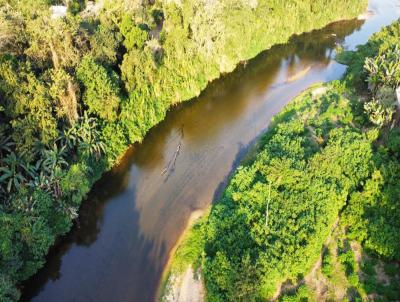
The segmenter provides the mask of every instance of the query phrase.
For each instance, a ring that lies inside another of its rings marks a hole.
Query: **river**
[[[199,97],[189,102],[184,102],[170,110],[165,120],[151,130],[142,143],[130,148],[119,165],[97,182],[81,208],[79,218],[71,232],[50,250],[45,267],[23,285],[23,301],[72,301],[83,302],[122,301],[145,302],[154,300],[160,278],[171,251],[183,231],[192,212],[206,208],[218,197],[231,173],[257,138],[266,131],[270,119],[277,113],[296,95],[313,83],[338,79],[345,73],[345,67],[334,61],[335,49],[339,44],[349,50],[367,41],[372,33],[389,24],[400,16],[400,0],[371,0],[369,8],[375,14],[366,21],[357,20],[337,22],[323,29],[293,37],[288,44],[276,46],[237,68],[233,73],[226,75],[211,83]]]

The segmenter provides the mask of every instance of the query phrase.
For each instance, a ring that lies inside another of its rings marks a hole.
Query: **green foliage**
[[[329,250],[327,250],[323,255],[322,261],[322,265],[321,270],[324,275],[328,278],[331,278],[334,270],[333,262],[331,254]]]
[[[7,276],[1,275],[0,276],[0,297],[2,301],[6,302],[10,302],[19,300],[20,296],[20,295],[19,291],[15,288],[13,283]]]
[[[139,49],[142,49],[145,43],[148,39],[148,33],[135,24],[131,16],[127,15],[124,15],[121,22],[119,27],[124,39],[123,43],[126,48],[128,51],[134,48],[135,47]]]
[[[104,148],[102,145],[102,150],[104,150],[106,157],[110,162],[110,167],[115,159],[122,155],[127,148],[127,141],[124,134],[123,127],[119,124],[115,123],[113,124],[109,124],[105,125],[102,131],[101,137],[104,142]]]
[[[66,199],[74,206],[79,206],[82,199],[89,190],[90,188],[90,183],[88,180],[88,168],[83,164],[72,164],[67,173],[65,174],[61,180],[60,185],[61,190]]]
[[[380,255],[392,259],[400,259],[398,233],[400,229],[399,221],[400,217],[398,203],[398,197],[400,193],[397,184],[397,180],[400,174],[400,163],[386,158],[387,161],[381,164],[366,183],[362,192],[357,192],[352,195],[349,204],[344,213],[344,221],[349,227],[351,236],[363,242],[366,248],[376,252]]]
[[[393,263],[385,263],[384,268],[385,273],[389,276],[394,277],[398,272],[398,267]]]
[[[343,239],[338,241],[338,258],[344,269],[348,282],[352,286],[354,294],[358,294],[360,287],[360,282],[358,273],[358,265],[357,265],[354,253],[347,239]]]
[[[382,62],[387,56],[388,52],[394,53],[388,57],[395,58],[398,56],[398,50],[400,46],[400,41],[398,37],[400,36],[400,22],[394,22],[393,24],[384,28],[379,32],[373,35],[365,45],[358,46],[357,50],[353,52],[344,52],[340,54],[338,60],[350,66],[347,70],[347,75],[345,80],[349,85],[350,88],[354,87],[364,89],[366,85],[368,77],[368,70],[370,65],[378,65],[377,68],[372,68],[380,73],[373,73],[371,80],[375,85],[375,80],[372,80],[372,78],[376,79],[376,83],[379,87],[383,84],[390,85],[389,83],[393,83],[392,79],[395,79],[396,70]],[[388,67],[391,71],[388,78],[389,82],[385,81],[386,75],[382,72]],[[397,64],[394,59],[389,65]],[[367,58],[369,58],[367,64],[366,63]],[[367,65],[367,69],[363,68]]]
[[[208,213],[206,213],[198,220],[194,224],[189,230],[183,237],[181,242],[177,248],[170,264],[169,270],[171,274],[177,274],[184,273],[188,266],[192,266],[192,268],[196,270],[201,264],[201,259],[202,253],[204,249],[204,239],[205,223],[208,218]]]
[[[374,92],[382,86],[387,86],[396,89],[400,83],[400,49],[396,44],[393,49],[386,50],[384,54],[380,54],[374,58],[366,58],[364,67],[368,74],[367,81]]]
[[[96,60],[94,61],[99,62],[107,66],[111,66],[114,65],[118,58],[118,48],[122,38],[120,33],[114,28],[112,24],[108,24],[109,22],[105,24],[100,23],[97,27],[94,33],[90,38],[91,52],[91,56]]]
[[[99,159],[105,150],[105,146],[101,136],[98,124],[97,119],[90,117],[85,113],[83,117],[80,120],[76,127],[69,129],[71,130],[67,135],[67,144],[77,145],[77,149],[80,156],[86,159],[92,157]]]
[[[390,151],[392,155],[398,157],[399,159],[400,153],[400,128],[394,128],[394,129],[390,131],[387,145],[388,147],[389,153]]]
[[[78,106],[79,90],[72,76],[63,69],[50,69],[44,75],[45,79],[51,83],[49,88],[49,92],[50,96],[53,100],[57,119],[64,121],[69,125],[73,125],[78,118]]]
[[[367,74],[367,79],[368,85],[375,99],[373,99],[365,104],[365,109],[372,122],[380,127],[388,126],[392,120],[395,110],[396,99],[395,90],[400,85],[400,49],[396,44],[393,49],[386,50],[384,54],[380,54],[373,58],[366,58],[365,61],[364,68]]]
[[[51,195],[37,188],[32,195],[27,195],[27,190],[22,190],[15,195],[10,206],[11,213],[0,212],[0,223],[4,232],[2,235],[2,256],[1,269],[5,272],[7,271],[11,279],[25,279],[37,270],[43,263],[42,257],[54,241],[54,235],[52,231],[52,199]],[[19,236],[19,238],[17,246],[14,243]],[[30,212],[32,215],[25,215]]]
[[[9,194],[13,190],[19,190],[22,183],[26,181],[26,179],[23,174],[23,172],[28,171],[26,167],[18,157],[13,153],[9,153],[3,160],[3,164],[6,166],[0,167],[0,171],[2,172],[2,176],[0,177],[0,181],[5,182],[6,190]]]
[[[364,289],[367,294],[374,295],[378,297],[380,301],[397,301],[400,297],[400,288],[399,284],[400,280],[400,276],[398,274],[398,267],[396,263],[392,262],[383,262],[377,259],[372,255],[367,255],[363,260],[361,268],[362,268],[362,276],[360,286]],[[377,272],[381,271],[378,276]],[[382,265],[383,267],[383,273],[382,270]]]
[[[279,301],[282,302],[305,302],[309,301],[309,294],[310,296],[309,290],[306,285],[301,285],[291,294],[287,294],[279,298]]]
[[[68,69],[77,66],[81,58],[88,50],[85,43],[87,38],[82,33],[80,27],[79,18],[71,16],[64,18],[51,19],[48,9],[34,12],[30,17],[25,19],[25,29],[24,34],[26,38],[25,44],[23,50],[29,61],[37,67],[43,69],[52,68],[64,68]]]
[[[367,258],[362,264],[361,268],[364,273],[370,276],[375,276],[376,274],[375,267],[377,263],[376,259],[372,258]]]
[[[373,99],[365,104],[370,120],[380,127],[384,127],[381,131],[381,143],[375,152],[374,159],[374,171],[366,182],[362,183],[362,188],[357,192],[353,193],[345,210],[342,221],[348,226],[350,238],[360,240],[366,249],[388,259],[400,260],[398,234],[400,230],[400,209],[398,199],[400,192],[397,185],[397,181],[400,175],[399,146],[399,132],[397,128],[390,130],[385,129],[390,123],[394,112],[393,104],[395,100],[394,89],[399,83],[398,65],[400,61],[399,51],[400,43],[400,21],[397,21],[373,36],[367,44],[351,54],[355,60],[349,65],[348,74],[346,78],[347,83],[354,83],[353,76],[359,74],[369,85]],[[361,66],[365,66],[365,72],[360,71]],[[371,285],[372,280],[367,287]]]
[[[35,143],[38,142],[46,145],[57,137],[57,121],[51,112],[53,105],[46,86],[41,79],[36,77],[32,69],[31,64],[23,62],[18,62],[12,57],[3,57],[0,61],[0,92],[2,96],[2,105],[5,109],[4,113],[10,119],[9,123],[12,129],[11,135],[17,151],[24,152],[28,157],[34,147]]]
[[[109,72],[101,65],[96,63],[92,57],[86,56],[81,62],[77,71],[77,79],[83,84],[84,88],[83,101],[86,106],[88,106],[88,112],[96,115],[105,120],[112,121],[116,119],[118,112],[120,100],[119,96],[118,75],[114,72]]]
[[[373,123],[379,127],[383,127],[387,126],[391,123],[393,116],[395,112],[395,108],[393,104],[386,104],[377,100],[374,99],[364,104],[364,106],[365,110],[369,117],[372,123]]]
[[[68,11],[72,14],[77,14],[81,11],[86,7],[86,0],[72,0],[68,2]]]

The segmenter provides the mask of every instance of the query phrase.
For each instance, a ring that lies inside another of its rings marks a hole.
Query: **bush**
[[[0,300],[4,302],[10,302],[19,300],[20,296],[20,295],[19,291],[15,288],[13,283],[7,276],[1,275],[0,276]]]
[[[384,270],[387,275],[391,277],[395,277],[399,272],[399,268],[396,264],[392,263],[385,263],[384,266]]]
[[[393,128],[395,129],[391,130],[389,134],[388,145],[389,150],[391,151],[393,156],[395,156],[400,159],[400,128]]]
[[[88,192],[90,188],[90,183],[88,180],[89,177],[88,172],[88,167],[84,164],[74,164],[70,166],[70,167],[67,173],[63,177],[60,184],[61,186],[61,190],[63,194],[65,202],[66,200],[70,206],[74,207],[78,207],[81,201]]]
[[[386,86],[395,89],[399,86],[400,82],[400,49],[396,44],[391,48],[385,49],[385,53],[382,53],[373,58],[366,58],[365,61],[364,67],[368,74],[367,79],[371,89],[374,94],[382,87]]]
[[[369,276],[375,276],[376,274],[375,267],[377,263],[375,259],[368,259],[364,261],[361,266],[361,270],[364,271],[362,272]]]
[[[91,56],[86,56],[82,61],[77,71],[77,78],[84,85],[83,101],[86,106],[88,106],[88,112],[98,115],[101,118],[110,121],[115,120],[118,114],[120,100],[119,95],[119,84],[118,86],[119,79],[118,75],[112,71],[108,71],[102,66],[96,63]]]
[[[294,293],[290,294],[286,294],[279,298],[279,301],[282,302],[305,302],[309,301],[309,290],[306,285],[301,285],[296,289]]]
[[[329,250],[324,253],[323,257],[321,270],[324,275],[328,278],[331,278],[335,269],[333,266],[333,260]]]

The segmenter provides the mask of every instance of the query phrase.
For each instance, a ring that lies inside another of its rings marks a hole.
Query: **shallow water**
[[[370,7],[376,14],[366,21],[353,20],[335,23],[320,30],[294,37],[286,45],[276,46],[236,69],[233,73],[211,83],[200,97],[174,107],[168,114],[165,120],[149,132],[142,144],[133,146],[125,155],[122,162],[97,183],[82,206],[79,219],[70,234],[51,250],[44,268],[24,284],[23,301],[153,301],[165,265],[170,251],[183,231],[191,212],[207,207],[221,192],[230,174],[256,139],[265,131],[272,116],[278,112],[296,95],[313,83],[338,79],[344,74],[345,67],[334,61],[335,47],[339,44],[349,49],[366,42],[371,34],[400,17],[400,0],[371,0]]]

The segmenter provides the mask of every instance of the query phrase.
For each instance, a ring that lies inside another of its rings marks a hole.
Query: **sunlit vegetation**
[[[258,153],[254,160],[238,168],[222,197],[212,208],[204,227],[203,254],[197,253],[202,259],[202,272],[204,276],[208,301],[257,301],[279,296],[279,301],[305,301],[338,300],[360,301],[372,297],[382,301],[399,300],[399,267],[397,263],[400,259],[400,190],[398,184],[400,176],[400,133],[396,125],[395,105],[396,101],[395,90],[400,84],[399,72],[400,20],[374,35],[366,45],[359,47],[357,51],[341,53],[340,59],[350,64],[345,79],[325,85],[326,92],[319,97],[312,93],[318,87],[312,87],[297,98],[275,117],[269,130],[261,140]],[[321,296],[321,288],[310,282],[310,278],[318,278],[326,293]]]
[[[16,300],[19,295],[14,285],[35,273],[44,263],[44,256],[57,237],[70,229],[73,220],[78,214],[79,205],[94,182],[121,157],[129,144],[141,141],[148,130],[163,119],[170,105],[196,97],[207,84],[222,73],[232,71],[239,62],[250,58],[275,44],[286,42],[292,34],[319,28],[335,20],[354,17],[365,8],[366,0],[352,1],[239,1],[134,1],[101,1],[87,8],[86,1],[68,1],[67,16],[52,16],[50,5],[63,5],[62,1],[38,0],[21,1],[0,0],[0,228],[0,300]],[[297,147],[292,151],[288,150],[288,156],[309,158],[319,146],[303,149],[300,141],[290,143]],[[243,258],[244,265],[252,266],[254,257],[249,255]],[[303,132],[310,131],[294,123],[293,130]],[[362,142],[366,141],[363,134],[350,134]],[[275,215],[271,214],[271,228],[275,226]],[[305,135],[304,140],[313,140],[310,136]],[[276,182],[273,188],[275,197],[277,186]]]
[[[281,302],[295,302],[310,301],[308,300],[312,299],[312,295],[306,285],[301,285],[298,287],[290,293],[285,294],[280,297],[279,300]]]
[[[184,235],[181,242],[178,246],[175,252],[175,256],[171,260],[168,270],[170,274],[182,274],[189,265],[196,269],[201,266],[200,260],[204,245],[204,241],[205,223],[208,218],[208,213],[197,220],[194,224]]]

